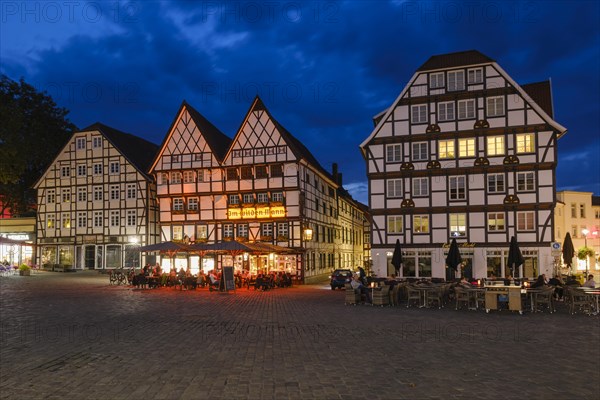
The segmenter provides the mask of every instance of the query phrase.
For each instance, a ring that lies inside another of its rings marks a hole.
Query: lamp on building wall
[[[584,246],[587,250],[587,235],[589,234],[589,230],[585,228],[580,232],[583,234],[584,238]],[[588,273],[588,256],[586,256],[586,268],[585,279],[587,279]]]
[[[303,233],[304,239],[305,241],[309,241],[312,240],[313,236],[313,230],[309,227],[305,227]]]

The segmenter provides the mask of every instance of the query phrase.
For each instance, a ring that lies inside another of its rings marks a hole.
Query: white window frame
[[[425,161],[429,159],[429,143],[427,142],[415,142],[417,143],[412,143],[412,160],[415,161]]]
[[[476,117],[475,99],[466,99],[464,100],[459,100],[457,110],[458,108],[457,115],[458,120],[473,119]]]
[[[77,138],[76,139],[76,150],[85,150],[86,148],[86,138],[84,137],[79,137]]]
[[[516,230],[519,232],[528,232],[535,231],[536,227],[535,226],[535,211],[518,211],[516,217]]]
[[[390,163],[397,162],[401,162],[402,160],[402,145],[400,144],[389,144],[387,145],[386,146],[386,162]]]
[[[110,200],[119,200],[120,198],[120,186],[118,185],[110,185]]]
[[[536,182],[535,177],[535,172],[529,171],[524,172],[517,172],[516,189],[517,192],[531,192],[535,191]]]
[[[47,214],[46,217],[46,228],[51,229],[55,229],[56,225],[56,219],[54,214]]]
[[[387,231],[385,231],[389,234],[400,234],[404,232],[403,220],[403,216],[401,215],[389,215],[387,218]]]
[[[198,211],[199,209],[199,201],[198,197],[189,197],[187,200],[187,209],[190,211]]]
[[[426,177],[420,177],[416,178],[413,178],[412,183],[412,197],[424,197],[429,195],[429,179]]]
[[[430,231],[429,216],[427,215],[413,215],[413,233],[416,234],[428,234]]]
[[[120,226],[120,211],[118,210],[111,210],[110,213],[110,227],[116,227]]]
[[[497,173],[493,174],[487,174],[487,193],[505,193],[506,189],[506,179],[504,173]],[[499,182],[501,182],[501,188],[499,188]]]
[[[403,179],[401,178],[399,179],[391,179],[387,180],[387,197],[392,198],[399,198],[403,196],[403,190],[402,192],[403,183]]]
[[[136,199],[137,197],[137,186],[134,182],[133,184],[127,184],[126,189],[126,199]]]
[[[83,211],[85,212],[77,212],[77,227],[80,228],[86,228],[87,226],[87,212]]]
[[[66,177],[70,177],[70,166],[62,166],[61,169],[61,177],[66,178]]]
[[[240,203],[240,199],[239,195],[235,194],[230,194],[228,199],[228,203],[230,206],[235,205],[239,205]]]
[[[438,122],[451,121],[455,120],[455,103],[451,101],[452,102],[444,102],[438,103],[438,109],[437,118]]]
[[[429,86],[431,89],[435,89],[444,88],[445,86],[445,73],[443,72],[436,72],[438,73],[433,73],[429,74]]]
[[[473,138],[463,138],[458,140],[458,158],[471,158],[475,157],[476,153],[476,140]]]
[[[100,137],[93,137],[92,140],[93,148],[102,148],[102,138]]]
[[[194,183],[194,176],[193,171],[187,170],[183,172],[183,183]]]
[[[283,192],[272,192],[271,195],[271,201],[274,202],[283,202],[284,198],[283,197]]]
[[[429,119],[428,120],[428,115],[427,104],[422,104],[418,105],[412,105],[411,108],[411,123],[414,124],[427,123]]]
[[[261,192],[257,193],[257,203],[267,203],[269,202],[269,198],[268,193],[264,192]]]
[[[85,177],[87,174],[87,166],[84,164],[77,166],[77,176],[80,177]]]
[[[517,134],[515,140],[516,154],[532,153],[536,152],[535,151],[535,135],[532,133],[526,133],[524,134]]]
[[[173,198],[173,211],[184,211],[184,205],[185,207],[184,200],[182,197],[175,197],[177,198]]]
[[[504,136],[491,136],[486,138],[486,151],[488,156],[502,156],[506,153],[505,146],[505,140]]]
[[[466,200],[466,194],[467,190],[466,185],[466,176],[448,176],[448,186],[449,200]]]
[[[486,99],[486,113],[487,117],[497,117],[505,115],[505,104],[503,96],[497,96],[495,97],[490,97]]]
[[[126,221],[126,225],[130,227],[132,226],[136,226],[137,222],[137,214],[136,210],[127,210]]]
[[[454,71],[448,71],[447,74],[448,75],[447,82],[447,91],[451,92],[452,91],[460,91],[465,89],[465,83],[464,70],[458,70]]]
[[[81,187],[77,188],[77,202],[87,202],[87,188],[85,187]]]
[[[94,218],[93,226],[97,228],[98,227],[103,227],[103,211],[94,211],[93,219]]]
[[[93,189],[93,200],[96,201],[102,201],[103,199],[103,187],[101,186],[94,186]]]
[[[261,229],[261,236],[273,236],[273,223],[269,223],[271,222],[267,223],[262,223],[261,226],[260,231]]]
[[[48,189],[46,195],[46,203],[49,204],[54,204],[56,200],[56,194],[55,189]]]
[[[119,174],[120,172],[120,163],[118,162],[110,162],[109,167],[109,174],[112,175]]]
[[[247,223],[241,223],[236,225],[236,231],[237,229],[236,237],[240,237],[247,238],[249,237],[249,227]]]
[[[277,227],[277,236],[280,237],[288,237],[289,235],[289,226],[287,222],[276,223]]]
[[[178,184],[182,183],[182,176],[181,172],[177,171],[173,171],[175,172],[171,172],[171,184]]]
[[[71,202],[71,189],[69,188],[63,188],[61,192],[61,201],[62,203],[66,203]]]
[[[474,84],[483,83],[483,68],[473,68],[467,70],[467,83],[470,84]]]
[[[64,213],[62,214],[61,223],[61,227],[65,229],[70,229],[71,225],[71,218],[70,213]]]
[[[103,173],[103,167],[101,163],[97,163],[93,165],[93,174],[96,175],[102,175]]]
[[[456,154],[455,147],[455,143],[454,139],[449,139],[451,140],[442,140],[438,141],[438,159],[450,159],[455,158]]]
[[[464,213],[452,213],[448,215],[450,232],[449,233],[449,237],[457,237],[455,233],[458,233],[458,237],[465,237],[467,229],[466,214]]]
[[[487,215],[487,222],[488,232],[502,232],[506,231],[506,217],[505,212],[489,212]]]
[[[243,194],[242,195],[242,200],[243,204],[251,204],[255,203],[254,193],[245,193]]]

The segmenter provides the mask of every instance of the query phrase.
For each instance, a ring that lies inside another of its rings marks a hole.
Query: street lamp
[[[583,234],[584,238],[584,246],[586,249],[587,251],[587,235],[589,234],[589,230],[585,228],[580,232]],[[586,254],[586,270],[585,279],[587,279],[588,273],[588,258],[589,258]]]

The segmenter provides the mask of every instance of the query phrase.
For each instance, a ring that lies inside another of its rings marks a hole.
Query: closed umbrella
[[[562,246],[562,255],[564,264],[571,268],[573,259],[575,255],[575,250],[572,241],[571,236],[569,232],[567,232]]]
[[[462,259],[456,238],[453,238],[450,246],[448,254],[446,258],[446,264],[449,268],[454,270],[454,277],[456,276],[456,272],[458,268],[458,266],[462,263]]]
[[[512,235],[509,248],[508,258],[507,263],[508,261],[508,266],[511,270],[512,276],[515,277],[515,270],[524,263],[524,259],[519,248],[516,238]]]
[[[396,275],[397,276],[399,275],[399,271],[402,265],[403,261],[402,256],[402,252],[400,244],[399,239],[397,239],[396,242],[392,258],[391,263],[394,266]]]

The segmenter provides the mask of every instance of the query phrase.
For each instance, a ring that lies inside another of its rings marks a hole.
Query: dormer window
[[[433,73],[429,75],[430,81],[429,80],[429,85],[431,89],[443,88],[445,84],[444,81],[444,75],[443,71],[438,73]]]
[[[465,88],[464,75],[464,71],[460,70],[461,71],[452,71],[448,72],[448,86],[447,90],[450,91],[455,91],[464,90]]]

